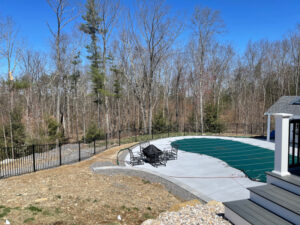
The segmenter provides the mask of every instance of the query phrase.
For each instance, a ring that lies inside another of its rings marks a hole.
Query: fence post
[[[96,140],[94,138],[94,144],[93,142],[94,146],[94,156],[96,153]]]
[[[62,154],[61,149],[61,143],[59,143],[59,165],[62,165],[62,155],[61,152]]]
[[[79,152],[79,161],[81,161],[81,150],[80,141],[78,142]]]
[[[119,140],[119,147],[121,144],[120,140],[121,138],[120,139],[121,130],[119,130],[119,136],[118,134]]]
[[[33,160],[33,171],[36,172],[35,158],[35,147],[33,144],[32,146]]]
[[[153,127],[151,127],[152,141],[153,139]]]
[[[106,138],[105,136],[106,144],[106,150],[108,147],[108,134],[106,132]]]

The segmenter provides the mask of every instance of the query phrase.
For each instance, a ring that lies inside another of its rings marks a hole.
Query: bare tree
[[[13,79],[14,73],[17,67],[20,57],[20,51],[19,44],[17,38],[18,31],[17,30],[13,21],[10,17],[7,17],[1,25],[0,23],[0,56],[1,56],[5,59],[7,67],[7,80],[10,98],[10,110],[9,114],[10,132],[10,138],[12,150],[12,155],[14,155],[13,150],[14,145],[14,141],[12,125],[12,115],[11,115],[14,108],[14,94]]]
[[[56,88],[57,93],[56,94],[57,98],[56,103],[56,117],[57,123],[63,125],[65,118],[65,105],[62,105],[61,100],[62,92],[66,93],[67,72],[65,70],[63,63],[63,56],[65,49],[63,40],[64,38],[63,31],[66,26],[75,19],[78,17],[75,14],[75,8],[71,6],[70,2],[67,0],[47,0],[47,2],[56,16],[56,27],[54,31],[49,24],[47,24],[50,31],[54,39],[55,45],[55,58],[56,70],[55,74],[56,82],[57,87]],[[59,133],[59,125],[57,131]]]
[[[224,26],[223,22],[220,17],[218,11],[214,11],[208,8],[202,8],[196,7],[194,11],[191,23],[193,33],[191,49],[191,57],[192,57],[194,73],[197,73],[197,78],[199,94],[199,104],[201,132],[202,133],[204,132],[203,109],[204,101],[203,103],[204,89],[205,76],[207,73],[207,63],[209,55],[209,52],[215,40],[215,36],[223,31]]]
[[[99,0],[99,8],[98,6],[100,21],[100,28],[102,56],[102,67],[104,74],[108,75],[109,73],[107,63],[107,59],[111,58],[112,57],[109,53],[109,42],[113,31],[118,21],[118,17],[120,13],[120,4],[119,0]],[[108,95],[106,92],[104,98],[105,110],[106,132],[110,134],[110,129],[109,108]],[[105,84],[104,82],[104,86],[108,86]],[[107,87],[104,88],[107,89]],[[105,81],[107,80],[106,78]]]
[[[127,74],[127,80],[134,84],[133,88],[138,88],[139,90],[137,95],[140,103],[141,103],[141,110],[143,115],[144,129],[146,129],[146,119],[148,119],[148,133],[152,133],[152,124],[153,110],[157,101],[155,93],[156,89],[154,85],[157,81],[158,77],[158,73],[162,62],[168,54],[171,47],[181,30],[181,24],[176,19],[169,16],[169,13],[164,1],[155,0],[150,2],[142,1],[138,1],[138,7],[136,12],[131,18],[130,25],[131,23],[130,35],[132,47],[130,48],[134,49],[134,59],[138,66],[134,66],[132,61],[131,64],[131,69],[136,71],[135,74],[139,77],[132,78],[133,73]]]

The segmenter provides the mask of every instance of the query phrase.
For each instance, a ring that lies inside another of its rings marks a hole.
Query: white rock
[[[122,219],[120,215],[118,215],[117,219],[121,221]]]

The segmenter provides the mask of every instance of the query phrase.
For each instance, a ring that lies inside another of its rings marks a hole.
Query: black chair
[[[167,159],[168,160],[176,160],[178,156],[178,146],[176,145],[171,146],[171,149],[169,150],[164,151],[165,155],[165,156]]]
[[[143,165],[144,163],[143,158],[140,156],[135,156],[133,153],[133,152],[131,148],[128,148],[128,149],[130,156],[130,163],[132,166],[139,165]]]
[[[162,165],[166,166],[167,162],[167,156],[164,151],[163,154],[159,156],[158,163],[158,165]]]
[[[176,145],[173,145],[171,151],[171,152],[175,158],[176,160],[178,156],[178,147],[180,146]]]

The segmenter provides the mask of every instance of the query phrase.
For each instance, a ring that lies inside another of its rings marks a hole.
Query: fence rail
[[[147,134],[148,129],[125,129],[106,134],[99,140],[95,140],[89,143],[79,142],[53,144],[35,145],[0,148],[0,178],[5,178],[9,177],[51,168],[80,161],[91,157],[111,147],[127,143],[144,141],[175,136],[197,135],[201,135],[200,131],[190,127],[183,127],[185,128],[167,126],[162,129],[157,129],[153,128],[151,133]],[[265,124],[235,124],[226,124],[222,131],[217,132],[217,135],[223,134],[236,135],[234,136],[258,135],[262,136],[265,132]],[[213,132],[208,133],[208,130],[204,130],[206,134],[213,134]]]

